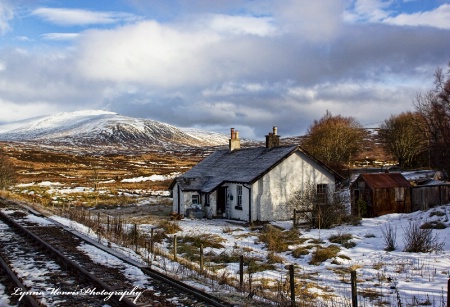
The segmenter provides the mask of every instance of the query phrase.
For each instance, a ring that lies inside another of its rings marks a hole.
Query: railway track
[[[8,290],[11,303],[15,304],[34,299],[41,306],[129,306],[231,306],[231,305],[206,293],[161,274],[147,267],[137,267],[125,262],[106,252],[86,242],[81,238],[65,230],[54,223],[43,217],[39,217],[0,200],[0,226],[0,255],[15,274],[17,280],[22,281],[22,285],[9,285]],[[29,298],[19,296],[19,294],[30,294]],[[31,302],[25,306],[33,306]],[[11,276],[10,281],[15,279]]]

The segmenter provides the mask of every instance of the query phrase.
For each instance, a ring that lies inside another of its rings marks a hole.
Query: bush
[[[385,251],[392,251],[396,250],[397,246],[396,241],[396,228],[392,228],[394,227],[389,223],[388,223],[383,226],[385,227],[381,229],[383,236],[385,244]]]
[[[435,252],[442,251],[445,244],[445,242],[440,242],[438,234],[433,235],[432,229],[425,229],[421,228],[418,221],[409,221],[408,225],[404,231],[404,241],[405,245],[404,252]]]

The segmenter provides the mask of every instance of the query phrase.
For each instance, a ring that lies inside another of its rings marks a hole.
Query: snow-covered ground
[[[294,264],[297,271],[301,271],[302,280],[311,282],[313,286],[309,290],[323,294],[327,293],[350,297],[350,269],[356,269],[358,278],[358,289],[363,293],[374,292],[379,295],[380,300],[396,305],[398,295],[406,303],[415,301],[424,304],[428,301],[438,304],[446,295],[447,281],[450,277],[450,224],[448,220],[450,213],[450,206],[441,206],[425,212],[416,212],[409,214],[391,214],[376,218],[363,219],[360,226],[340,226],[336,228],[324,230],[300,230],[301,237],[309,240],[301,245],[308,245],[313,239],[323,241],[322,246],[327,246],[331,244],[328,240],[331,235],[351,234],[356,247],[348,248],[342,247],[337,257],[332,258],[319,265],[310,265],[311,253],[300,258],[292,257],[292,250],[299,246],[290,246],[290,251],[279,253],[284,259],[284,263],[278,266],[278,270],[255,273],[253,277],[254,283],[259,279],[273,282],[280,281],[280,276],[287,275],[286,264]],[[244,256],[251,256],[266,259],[268,252],[264,244],[260,243],[258,239],[258,233],[250,232],[248,228],[238,225],[234,225],[222,220],[189,220],[185,219],[179,222],[182,229],[177,236],[189,235],[200,236],[207,234],[217,234],[227,240],[222,244],[230,254],[236,249],[244,251]],[[438,220],[447,225],[447,229],[433,230],[433,234],[438,234],[438,241],[445,244],[442,251],[429,253],[413,253],[403,252],[405,246],[404,235],[410,221],[417,221],[421,224]],[[383,232],[387,225],[391,225],[396,231],[397,250],[390,252],[384,251],[385,247]],[[232,274],[236,274],[238,267],[238,263],[232,263],[225,268]],[[273,224],[288,229],[292,228],[292,222],[278,222]],[[225,250],[216,250],[212,251],[219,254]],[[370,301],[364,306],[370,306]]]
[[[445,244],[442,251],[429,253],[404,253],[404,233],[410,221],[429,222],[438,220],[446,224],[447,228],[433,231],[439,238],[439,242],[446,243],[450,237],[450,225],[448,219],[450,212],[450,205],[437,207],[425,212],[420,211],[409,214],[391,214],[376,218],[363,219],[360,226],[341,226],[331,229],[299,230],[301,237],[309,240],[302,244],[307,245],[312,240],[323,241],[322,246],[327,246],[331,244],[328,240],[330,236],[338,234],[351,234],[356,247],[348,248],[342,247],[337,256],[318,265],[310,265],[311,253],[299,258],[292,257],[292,250],[299,246],[290,246],[288,251],[279,254],[284,261],[272,270],[254,273],[251,280],[255,286],[263,281],[267,284],[286,281],[287,265],[294,264],[298,283],[308,283],[308,291],[322,295],[334,295],[334,301],[348,302],[350,295],[350,269],[356,269],[358,278],[358,290],[360,294],[372,295],[375,299],[360,297],[365,306],[377,305],[381,301],[388,305],[397,305],[398,297],[406,304],[425,304],[429,302],[434,306],[441,306],[440,302],[445,301],[447,282],[450,277],[450,244]],[[232,221],[222,220],[198,220],[184,219],[177,222],[182,230],[175,234],[179,236],[200,236],[214,234],[221,236],[224,240],[222,244],[225,248],[217,249],[205,248],[204,254],[212,253],[219,254],[225,252],[232,253],[237,251],[248,257],[266,259],[268,252],[264,244],[258,240],[258,231]],[[391,225],[397,232],[396,240],[397,250],[390,252],[384,251],[385,243],[382,231],[387,225]],[[61,217],[52,217],[65,225],[96,239],[95,233],[87,227]],[[106,254],[101,254],[87,246],[82,247],[96,261],[114,266],[119,265]],[[153,267],[164,272],[176,271],[178,265],[158,257],[158,261],[153,262]],[[132,250],[115,246],[115,248],[134,260],[144,263],[147,255],[141,251],[139,256]],[[237,278],[239,263],[230,263],[216,274],[221,275],[225,272]],[[142,279],[134,269],[124,264],[119,264],[127,270],[129,275],[136,275],[135,286],[142,286]],[[272,224],[287,229],[292,228],[292,222],[286,221]],[[141,230],[146,231],[155,225],[141,225]],[[5,290],[0,286],[0,298]],[[198,281],[184,280],[197,285]],[[33,218],[33,222],[39,222],[39,218]],[[165,243],[163,248],[167,248],[169,243]]]
[[[405,245],[404,234],[410,221],[417,221],[421,224],[432,221],[440,221],[446,225],[446,229],[433,230],[441,243],[446,243],[450,237],[450,224],[448,220],[450,213],[450,205],[437,207],[425,212],[420,211],[409,214],[391,214],[376,218],[363,219],[360,226],[341,226],[331,229],[299,230],[301,238],[307,239],[302,245],[308,245],[313,241],[322,241],[321,246],[331,245],[328,239],[331,235],[350,234],[355,245],[351,248],[342,247],[337,257],[332,258],[318,265],[309,264],[314,247],[310,253],[299,258],[293,257],[292,252],[297,246],[290,246],[288,251],[280,253],[284,263],[276,265],[274,270],[255,273],[251,276],[253,284],[263,283],[268,284],[286,281],[287,265],[294,264],[298,278],[297,283],[308,283],[308,291],[324,296],[331,295],[347,303],[350,296],[350,270],[356,270],[358,278],[358,290],[365,305],[370,306],[383,302],[388,305],[396,305],[399,297],[404,304],[425,304],[429,302],[441,307],[440,302],[445,301],[447,281],[450,277],[450,244],[445,244],[442,251],[429,253],[408,253],[403,251]],[[204,253],[240,253],[247,257],[267,259],[268,252],[265,245],[258,240],[259,231],[233,221],[221,220],[198,220],[184,219],[177,222],[182,230],[175,234],[179,236],[200,236],[214,234],[221,236],[224,240],[222,244],[224,248],[217,249],[205,248]],[[386,225],[391,225],[396,231],[396,250],[391,252],[384,251],[385,243],[382,231],[386,229]],[[158,261],[152,265],[164,272],[176,271],[178,265],[158,257]],[[95,234],[83,225],[58,217],[53,217],[61,222],[95,238]],[[220,275],[225,273],[238,279],[239,263],[231,263],[216,273]],[[141,262],[145,262],[146,254],[141,252],[142,256],[135,254],[132,250],[116,247],[128,256]],[[287,230],[292,228],[292,222],[287,221],[272,223]],[[147,231],[155,225],[141,225],[141,231]],[[168,248],[169,243],[165,243],[163,248]]]

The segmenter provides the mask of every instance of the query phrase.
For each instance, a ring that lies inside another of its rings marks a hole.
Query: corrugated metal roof
[[[379,173],[375,174],[360,174],[360,177],[372,188],[384,188],[405,187],[409,187],[411,186],[408,180],[406,180],[404,176],[400,173]]]

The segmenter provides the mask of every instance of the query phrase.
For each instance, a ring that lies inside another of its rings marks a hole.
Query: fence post
[[[173,251],[174,261],[177,261],[177,237],[175,234],[173,237],[173,247],[174,245]]]
[[[138,235],[137,224],[134,224],[134,238],[135,252],[139,251],[138,250]]]
[[[352,303],[352,307],[357,307],[357,282],[356,271],[351,271],[351,287]]]
[[[151,228],[151,236],[150,247],[150,251],[155,260],[156,260],[156,256],[154,254],[154,228]]]
[[[240,288],[242,291],[243,283],[243,270],[244,272],[243,268],[244,264],[243,255],[240,255],[239,272]]]
[[[450,278],[448,279],[447,292],[447,307],[450,307]]]
[[[290,284],[291,300],[291,306],[294,307],[295,307],[295,288],[294,271],[294,265],[291,264],[289,267]]]
[[[203,257],[204,256],[203,253],[203,244],[201,244],[200,247],[200,273],[204,272],[203,271],[204,260]]]

